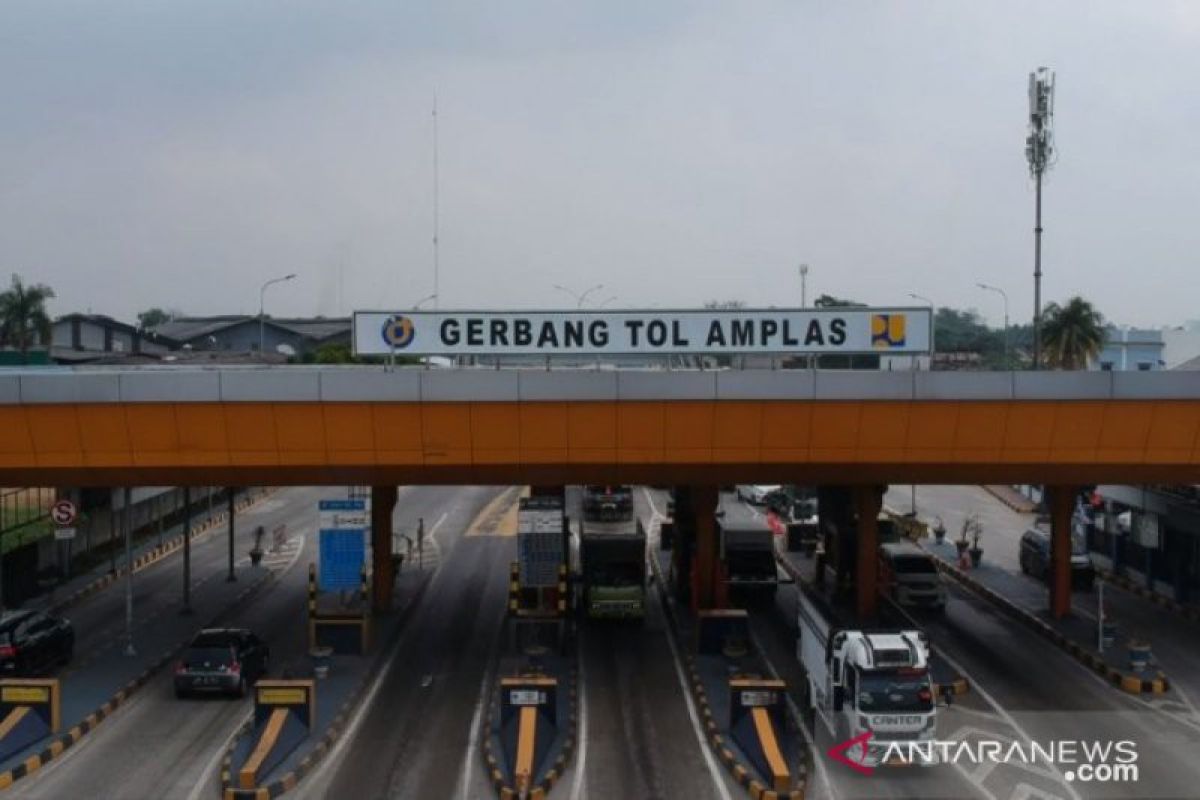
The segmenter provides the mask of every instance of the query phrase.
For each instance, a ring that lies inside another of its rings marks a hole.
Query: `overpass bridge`
[[[687,486],[695,529],[694,598],[703,606],[722,602],[712,518],[717,486],[745,481],[847,486],[845,508],[829,509],[829,525],[857,528],[856,582],[860,609],[869,614],[874,605],[874,522],[883,486],[890,483],[1041,483],[1051,487],[1055,573],[1051,609],[1063,615],[1069,604],[1069,523],[1075,486],[1094,483],[1200,483],[1200,373],[736,371],[480,369],[398,369],[338,367],[80,369],[59,371],[23,370],[0,372],[0,485],[105,485],[368,484],[374,487],[377,594],[390,584],[390,513],[397,484],[452,484],[621,482]]]

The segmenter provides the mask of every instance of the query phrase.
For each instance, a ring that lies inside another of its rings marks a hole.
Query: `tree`
[[[1073,296],[1063,306],[1052,302],[1043,310],[1042,335],[1042,344],[1044,356],[1047,365],[1066,370],[1084,369],[1089,361],[1098,355],[1103,346],[1105,338],[1105,321],[1102,314],[1080,296]]]
[[[356,363],[349,345],[341,343],[328,343],[319,347],[315,354],[315,362],[319,364],[335,364]]]
[[[21,352],[23,359],[37,338],[44,343],[51,339],[51,322],[45,307],[46,301],[54,297],[55,293],[51,288],[43,284],[25,285],[17,274],[13,274],[10,289],[0,293],[0,344],[15,348]]]
[[[817,308],[835,308],[858,307],[865,307],[865,304],[852,300],[840,298],[827,294],[822,294],[814,300],[813,306]]]
[[[142,312],[137,315],[139,327],[147,329],[156,327],[171,320],[173,315],[169,312],[159,307],[154,307]]]

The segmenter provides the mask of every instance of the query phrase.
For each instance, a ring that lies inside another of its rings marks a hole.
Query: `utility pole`
[[[433,177],[434,181],[433,194],[433,243],[434,288],[433,297],[435,310],[439,308],[440,292],[440,266],[439,243],[440,207],[440,185],[439,164],[437,98],[435,93],[433,101],[432,114],[433,140]]]
[[[126,565],[125,598],[126,644],[124,652],[126,656],[136,656],[133,637],[133,562],[131,538],[132,532],[132,496],[131,487],[127,486],[124,489],[124,504],[125,508],[124,521],[124,541]]]
[[[1004,317],[1004,364],[1006,369],[1011,369],[1009,333],[1009,317],[1008,298],[1006,292],[1002,289],[998,287],[983,283],[977,283],[978,288],[998,293],[1003,297]]]
[[[1043,174],[1053,163],[1054,148],[1052,126],[1055,83],[1055,74],[1044,66],[1029,75],[1029,132],[1026,139],[1026,157],[1035,182],[1036,201],[1035,207],[1034,300],[1034,320],[1033,369],[1041,368],[1041,328],[1042,318],[1041,287],[1042,191]]]
[[[802,263],[799,267],[799,272],[801,283],[801,308],[807,308],[807,278],[809,267],[807,263]]]
[[[183,489],[183,516],[182,525],[183,547],[183,585],[182,606],[180,611],[181,615],[191,615],[193,611],[190,604],[190,590],[191,576],[190,563],[191,547],[190,543],[191,535],[191,496],[190,487],[186,486]]]

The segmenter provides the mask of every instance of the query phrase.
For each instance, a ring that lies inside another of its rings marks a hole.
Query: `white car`
[[[760,506],[765,504],[769,495],[781,489],[781,485],[737,485],[736,490],[738,499],[751,504]]]

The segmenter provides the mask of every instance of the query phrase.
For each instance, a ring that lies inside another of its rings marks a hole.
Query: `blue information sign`
[[[365,533],[369,523],[369,514],[366,501],[361,499],[319,500],[319,587],[325,591],[351,590],[360,587],[361,573],[366,558]]]

